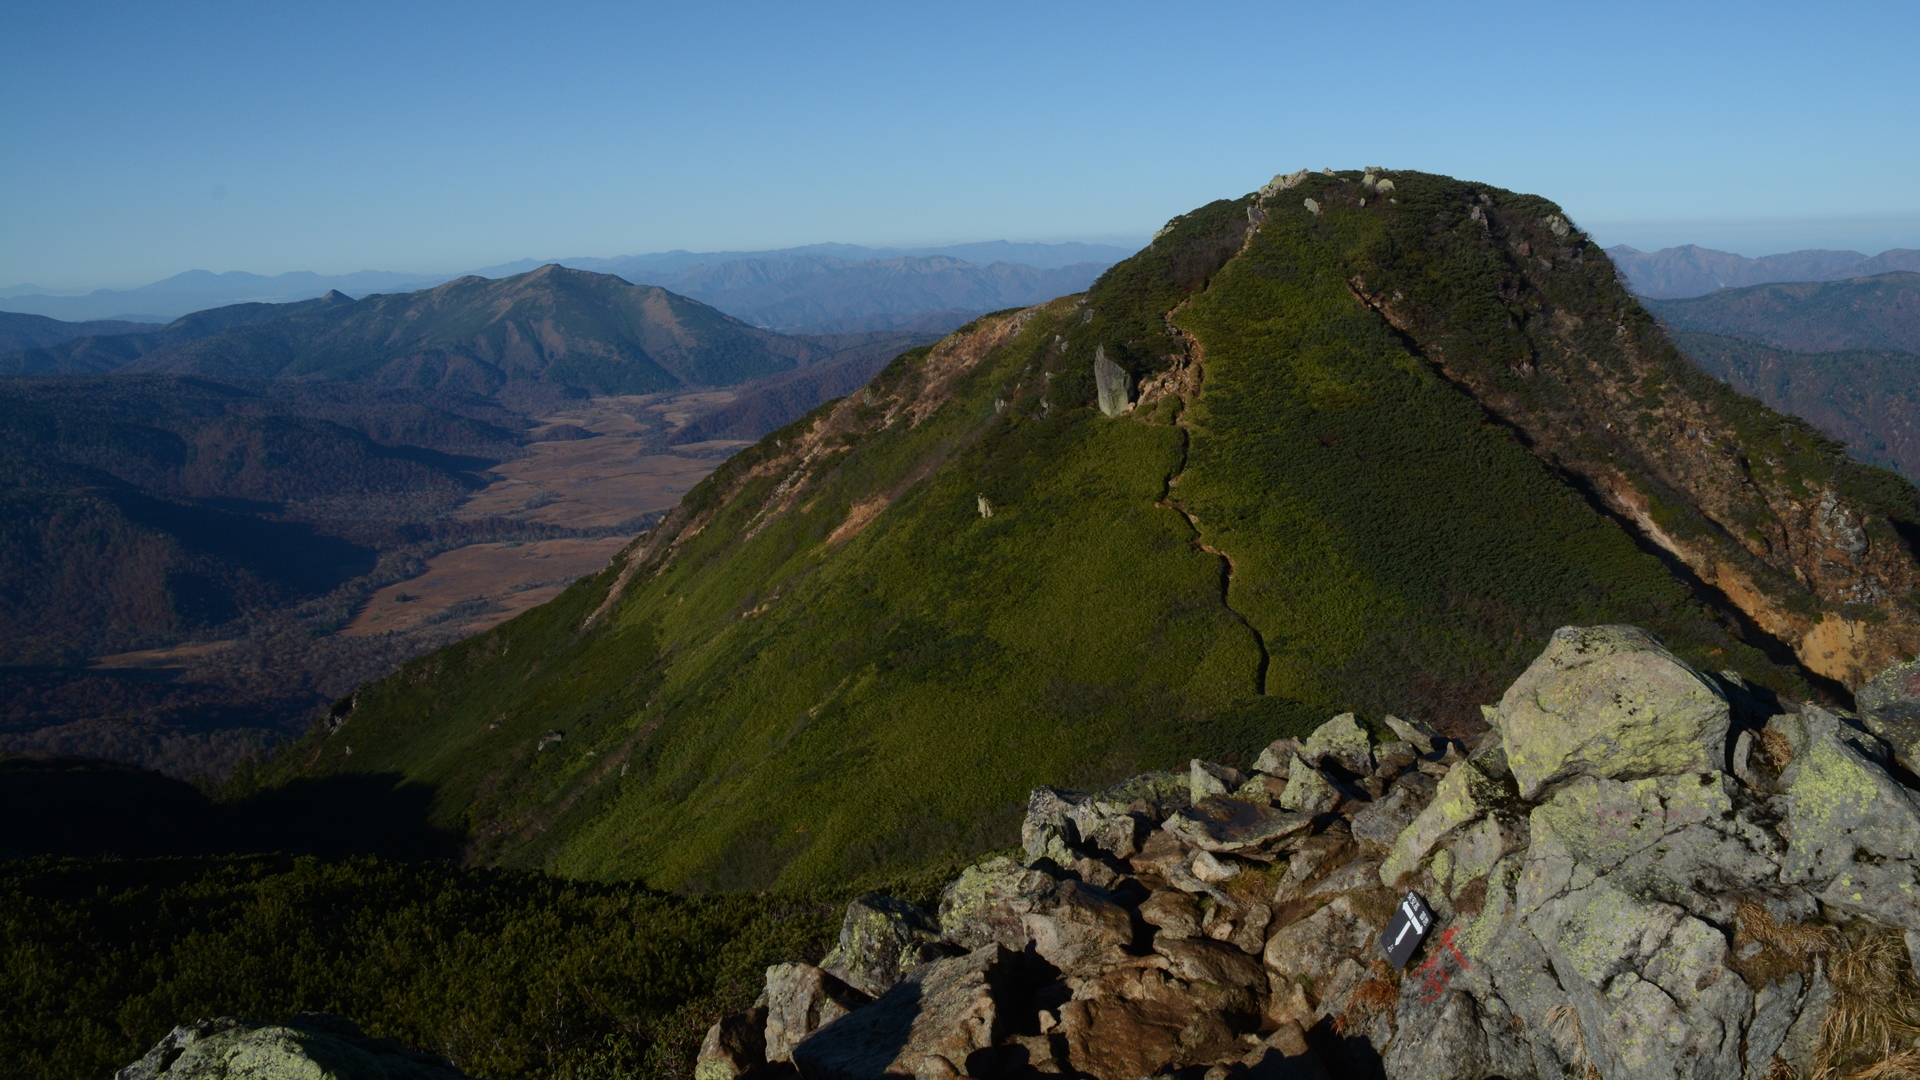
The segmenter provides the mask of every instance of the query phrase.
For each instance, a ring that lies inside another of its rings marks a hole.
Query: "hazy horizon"
[[[1920,128],[1905,55],[1920,34],[1920,7],[1872,2],[1813,20],[1791,5],[1436,6],[1398,3],[1366,11],[1228,3],[1201,10],[1148,4],[932,9],[850,4],[801,8],[578,3],[539,11],[501,4],[340,5],[318,20],[308,10],[228,3],[154,9],[84,3],[15,7],[0,52],[0,281],[60,288],[153,282],[185,269],[344,272],[373,268],[443,272],[549,253],[761,250],[831,240],[882,247],[926,238],[1148,236],[1169,218],[1297,168],[1380,166],[1450,174],[1552,198],[1604,242],[1643,245],[1659,223],[1878,221],[1894,247],[1920,218],[1920,194],[1899,181],[1920,166],[1920,143],[1888,136]],[[1677,240],[1759,254],[1773,239],[1745,225]]]

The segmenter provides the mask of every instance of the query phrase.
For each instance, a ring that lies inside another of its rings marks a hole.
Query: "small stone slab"
[[[1283,839],[1310,828],[1314,815],[1290,813],[1244,799],[1217,797],[1204,800],[1169,817],[1163,828],[1188,844],[1206,851],[1259,857],[1258,853]]]

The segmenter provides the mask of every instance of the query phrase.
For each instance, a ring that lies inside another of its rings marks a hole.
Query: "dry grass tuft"
[[[1568,1065],[1583,1080],[1601,1080],[1601,1074],[1592,1061],[1583,1027],[1576,1008],[1572,1004],[1563,1002],[1550,1008],[1546,1017],[1547,1026],[1562,1042],[1573,1044],[1574,1050]]]
[[[1846,1075],[1849,1080],[1913,1080],[1920,1077],[1920,1050],[1907,1049],[1881,1059]]]
[[[1822,1026],[1816,1058],[1815,1080],[1837,1077],[1859,1080],[1920,1076],[1920,1051],[1914,1048],[1915,1037],[1920,1035],[1920,985],[1916,982],[1905,944],[1899,934],[1888,932],[1864,937],[1834,950],[1829,957],[1828,977],[1833,987],[1833,1004]]]
[[[1776,772],[1783,771],[1791,761],[1794,755],[1791,743],[1782,732],[1769,728],[1761,730],[1759,737],[1760,747]]]
[[[1358,985],[1350,996],[1345,1010],[1333,1019],[1335,1032],[1343,1037],[1363,1028],[1379,1015],[1392,1012],[1399,1002],[1400,989],[1393,981],[1376,974]]]
[[[1794,923],[1779,923],[1765,907],[1757,901],[1746,901],[1736,911],[1735,948],[1754,940],[1796,962],[1809,961],[1815,956],[1829,954],[1839,947],[1842,938],[1834,927]]]

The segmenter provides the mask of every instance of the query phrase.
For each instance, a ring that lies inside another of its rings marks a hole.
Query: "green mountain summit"
[[[983,318],[932,347],[902,354],[864,390],[817,410],[731,459],[611,566],[549,604],[369,685],[269,769],[269,780],[359,771],[432,788],[437,820],[466,834],[476,860],[695,889],[831,882],[938,861],[1011,842],[1033,785],[1087,786],[1197,756],[1230,758],[1345,709],[1413,715],[1465,733],[1562,624],[1634,623],[1652,629],[1692,664],[1786,696],[1836,695],[1920,644],[1914,595],[1920,495],[1896,476],[1857,464],[1810,428],[1738,395],[1689,365],[1620,282],[1606,257],[1548,201],[1440,176],[1368,171],[1279,177],[1260,192],[1195,209],[1081,295]]]

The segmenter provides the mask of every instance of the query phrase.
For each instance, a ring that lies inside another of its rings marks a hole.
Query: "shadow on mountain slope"
[[[148,771],[97,761],[70,758],[49,760],[15,759],[0,761],[0,850],[22,855],[146,857],[278,851],[326,858],[371,855],[400,860],[451,859],[459,857],[459,838],[427,823],[432,788],[400,784],[396,776],[385,774],[333,777],[296,783],[232,803],[217,803],[192,786]]]

